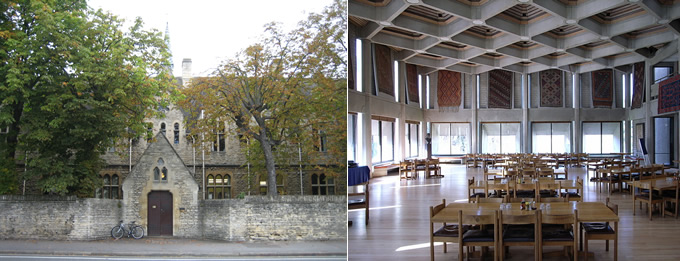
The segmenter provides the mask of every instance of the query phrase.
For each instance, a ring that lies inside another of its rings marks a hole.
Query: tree
[[[160,32],[142,30],[142,22],[139,18],[127,32],[121,31],[122,21],[107,13],[88,9],[85,1],[55,0],[34,0],[30,1],[8,1],[2,16],[1,32],[2,58],[7,62],[0,64],[0,125],[4,124],[10,127],[3,157],[12,161],[27,156],[25,160],[28,170],[24,177],[35,182],[43,192],[58,194],[72,194],[91,196],[93,191],[101,182],[98,173],[104,162],[99,158],[106,148],[114,145],[115,139],[147,131],[142,121],[146,117],[161,113],[156,108],[167,105],[172,89],[167,49]]]
[[[333,152],[319,160],[325,162],[330,158],[336,159],[333,164],[345,161],[346,123],[344,119],[346,96],[346,20],[346,1],[336,0],[332,6],[326,8],[322,14],[311,14],[307,20],[300,23],[299,28],[289,33],[283,33],[276,23],[270,23],[265,28],[266,35],[260,43],[252,45],[220,65],[211,77],[196,79],[190,88],[183,90],[186,99],[179,105],[192,113],[194,118],[199,118],[194,126],[198,133],[204,133],[207,141],[213,139],[212,131],[218,124],[227,121],[233,124],[238,134],[248,141],[249,160],[262,161],[267,174],[267,187],[270,195],[276,195],[276,164],[286,160],[290,163],[297,160],[298,147],[303,151],[307,162],[317,162],[313,147],[321,144],[313,139],[315,130],[323,129],[328,135],[332,135]]]

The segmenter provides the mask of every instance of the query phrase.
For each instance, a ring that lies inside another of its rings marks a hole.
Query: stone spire
[[[166,27],[165,32],[164,39],[169,51],[170,55],[169,60],[170,58],[170,68],[171,74],[174,69],[174,64],[172,54],[171,44],[170,41],[169,22],[166,22]]]

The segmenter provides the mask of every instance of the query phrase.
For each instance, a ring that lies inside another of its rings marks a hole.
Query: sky
[[[125,20],[127,28],[136,17],[141,17],[145,24],[145,29],[156,29],[165,33],[166,23],[169,27],[171,49],[174,65],[173,75],[181,77],[181,63],[184,58],[192,58],[192,76],[208,76],[225,58],[233,58],[239,52],[258,41],[264,33],[264,25],[270,22],[280,22],[284,31],[288,32],[294,29],[299,21],[305,20],[310,13],[320,13],[323,8],[332,4],[332,0],[296,0],[290,1],[270,0],[135,0],[88,0],[88,5],[95,9],[104,9]]]

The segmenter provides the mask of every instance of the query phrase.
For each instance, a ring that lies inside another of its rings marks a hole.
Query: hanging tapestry
[[[406,64],[406,74],[407,78],[408,92],[409,102],[419,103],[418,80],[417,70],[417,66],[412,64]]]
[[[641,108],[643,103],[644,95],[644,78],[645,80],[644,73],[644,62],[634,63],[633,74],[633,94],[631,108],[635,109],[636,108]]]
[[[592,99],[594,108],[611,108],[613,99],[612,91],[613,89],[613,71],[610,69],[602,69],[604,70],[593,71],[591,75],[592,79]]]
[[[391,51],[389,47],[382,45],[374,44],[375,54],[375,71],[376,83],[378,87],[379,92],[394,96],[393,70],[392,66],[391,57]]]
[[[548,70],[540,71],[540,80],[541,84],[540,87],[541,95],[540,97],[541,107],[563,107],[563,102],[562,95],[563,91],[562,82],[562,76],[563,74],[561,70],[553,69]]]
[[[354,75],[354,67],[355,69],[353,58],[354,50],[353,44],[349,44],[349,53],[348,57],[349,61],[348,76],[348,86],[347,84],[348,89],[356,90]]]
[[[680,75],[676,75],[663,81],[659,83],[659,90],[658,113],[660,114],[680,110]]]
[[[511,109],[512,87],[513,73],[509,71],[501,70],[493,70],[489,72],[489,82],[488,86],[489,90],[488,97],[488,108],[500,108]]]
[[[438,104],[440,111],[457,111],[461,103],[461,75],[459,72],[440,70],[438,73],[438,81],[437,90]]]

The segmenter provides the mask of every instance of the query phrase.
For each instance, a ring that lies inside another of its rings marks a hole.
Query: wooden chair
[[[459,229],[459,237],[461,241],[459,244],[459,261],[463,260],[464,247],[468,246],[476,247],[474,246],[487,247],[496,247],[498,242],[498,235],[497,231],[499,231],[498,225],[498,211],[489,212],[488,214],[463,214],[463,210],[459,210],[458,217],[458,228],[463,227],[466,225],[481,225],[479,230],[470,229],[465,232]],[[497,260],[498,249],[495,249],[494,260]],[[481,251],[483,256],[485,251]],[[492,225],[490,229],[488,225]],[[469,259],[470,253],[469,252],[468,257]],[[482,255],[482,261],[484,258]]]
[[[543,246],[560,246],[571,247],[573,260],[578,260],[577,249],[577,238],[578,233],[574,230],[578,228],[577,223],[577,210],[574,210],[574,212],[570,214],[544,214],[539,216],[540,222],[541,224],[539,236],[539,260],[543,260],[543,252],[542,250]],[[554,226],[556,225],[563,225],[561,226]],[[551,229],[544,229],[549,227]]]
[[[499,236],[499,259],[504,261],[505,257],[506,247],[515,246],[534,246],[534,252],[535,260],[539,259],[538,250],[539,252],[538,235],[540,223],[539,222],[539,218],[541,211],[537,210],[532,213],[527,211],[526,214],[516,215],[508,214],[504,215],[502,210],[500,211],[499,218],[499,227],[501,230]]]
[[[536,169],[533,167],[523,167],[520,172],[520,176],[524,178],[534,178],[536,175]]]
[[[663,197],[654,193],[651,186],[650,182],[633,181],[633,190],[638,187],[639,191],[635,192],[633,204],[633,215],[635,215],[635,202],[640,200],[640,210],[642,206],[643,201],[648,206],[649,218],[652,221],[652,213],[653,205],[658,204],[663,205]],[[647,193],[646,193],[642,190],[647,190]]]
[[[540,180],[537,185],[538,195],[538,197],[548,198],[551,197],[561,197],[560,193],[561,189],[561,183],[553,181],[541,182]]]
[[[621,176],[626,175],[632,174],[628,171],[627,171],[622,167],[612,167],[598,170],[601,172],[600,185],[604,184],[608,185],[608,192],[610,196],[615,185],[618,185],[620,191],[622,188],[622,183]],[[613,171],[616,171],[620,174],[614,174]],[[601,193],[601,188],[600,191]]]
[[[465,159],[464,158],[465,162],[467,168],[472,167],[477,167],[477,156],[474,154],[466,154]]]
[[[662,191],[663,201],[664,199],[663,206],[663,217],[667,213],[677,219],[678,217],[678,205],[679,201],[680,189],[679,180],[674,180],[675,184],[675,190],[666,190]],[[669,208],[666,207],[668,203]]]
[[[504,191],[506,194],[510,191],[509,188],[509,183],[501,183],[500,179],[497,180],[493,180],[495,181],[492,183],[488,181],[485,182],[485,191],[486,197],[502,197]],[[490,192],[494,192],[493,194]]]
[[[475,180],[473,176],[471,179],[468,179],[468,201],[469,203],[473,203],[476,198],[479,197],[486,197],[486,193],[484,192],[476,192],[476,189],[475,189],[471,187],[475,186]]]
[[[617,261],[617,247],[618,245],[616,232],[610,225],[608,221],[604,223],[581,223],[581,229],[580,229],[582,237],[581,238],[584,243],[585,260],[588,261],[588,240],[606,240],[606,251],[609,251],[609,241],[612,240],[614,241],[614,260]],[[618,204],[610,204],[610,200],[608,196],[606,199],[606,206],[611,210],[618,216]]]
[[[369,182],[365,182],[354,187],[359,188],[364,187],[363,192],[359,191],[356,191],[352,193],[348,193],[348,202],[348,209],[358,209],[365,208],[365,224],[368,225],[369,221],[369,209],[370,205],[369,203],[370,195],[369,193],[370,189]],[[363,196],[363,198],[353,199],[349,199],[349,198],[353,196]]]
[[[567,198],[563,197],[541,197],[539,193],[538,203],[545,203],[562,202],[567,202]]]
[[[535,200],[536,198],[537,184],[527,183],[516,183],[518,184],[514,184],[514,186],[513,197],[518,198],[527,198],[531,197]]]
[[[541,178],[542,177],[546,177],[550,178],[554,180],[555,178],[555,173],[553,168],[547,167],[541,167],[538,171],[537,177]]]
[[[526,202],[530,202],[535,201],[535,198],[531,197],[533,198],[511,198],[508,200],[506,200],[510,203],[521,203],[522,201]]]
[[[427,163],[427,177],[433,177],[431,176],[438,177],[443,177],[443,175],[441,173],[441,169],[440,160],[438,159],[429,159]],[[430,174],[433,173],[435,174]]]
[[[401,161],[400,164],[399,171],[400,179],[413,179],[415,170],[414,171],[413,165],[411,162],[407,161]]]
[[[580,194],[583,192],[583,180],[578,177],[577,175],[576,183],[575,181],[576,185],[575,191],[568,191],[568,189],[565,189],[561,182],[560,188],[565,190],[559,194],[562,196],[567,198],[567,202],[570,201],[575,201],[582,202],[584,197]],[[572,181],[567,180],[563,182],[570,182]]]
[[[441,204],[434,206],[430,206],[430,250],[431,260],[434,261],[434,242],[443,242],[443,250],[445,254],[447,251],[447,243],[460,243],[459,237],[458,224],[448,225],[443,222],[443,226],[434,231],[434,223],[432,220],[432,218],[446,207],[446,202],[444,198]]]
[[[499,197],[488,198],[484,198],[477,196],[475,200],[475,201],[477,204],[482,203],[505,203],[505,198]]]

